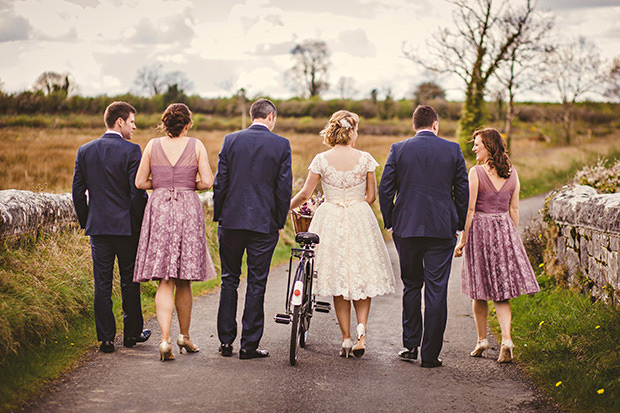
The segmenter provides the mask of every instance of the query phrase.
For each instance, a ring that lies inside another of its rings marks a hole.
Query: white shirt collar
[[[116,134],[120,136],[121,138],[123,137],[121,133],[117,131],[111,130],[107,129],[109,130],[106,130],[105,134]]]
[[[258,125],[262,126],[268,129],[270,128],[264,123],[258,120],[256,120],[254,121],[253,122],[251,126]]]
[[[424,129],[420,129],[416,131],[416,134],[419,133],[423,131],[427,131],[433,133],[434,133],[431,129],[423,128]]]

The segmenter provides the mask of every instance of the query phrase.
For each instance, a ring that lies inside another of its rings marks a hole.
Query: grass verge
[[[511,300],[513,318],[512,336],[517,346],[515,357],[522,368],[546,395],[570,411],[589,412],[620,412],[620,308],[614,308],[578,292],[556,286],[551,278],[543,274],[538,278],[542,291],[532,296],[524,296]],[[492,325],[495,334],[499,338],[499,326],[494,318]]]
[[[70,369],[86,354],[95,350],[97,345],[92,304],[93,300],[92,265],[88,238],[81,232],[68,231],[51,235],[0,250],[0,384],[0,411],[10,411],[16,409],[39,392],[48,383]],[[272,266],[287,262],[294,240],[292,225],[289,221],[281,234],[272,262]],[[211,254],[219,274],[220,266],[217,239],[217,224],[213,223],[211,212],[206,210],[207,239]],[[143,313],[147,318],[155,314],[154,296],[158,286],[155,282],[141,283]],[[122,320],[120,290],[116,267],[113,298],[118,331],[122,331]],[[207,293],[220,284],[220,276],[213,280],[192,283],[192,288],[195,296]]]

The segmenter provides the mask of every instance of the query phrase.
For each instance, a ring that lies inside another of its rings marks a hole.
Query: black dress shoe
[[[231,357],[232,355],[233,348],[232,344],[223,344],[223,342],[220,346],[219,351],[223,357]]]
[[[412,350],[406,349],[399,352],[398,355],[401,358],[407,360],[416,360],[418,356],[418,349],[417,347]]]
[[[104,353],[110,353],[114,352],[114,342],[112,341],[103,341],[100,346],[100,351]]]
[[[146,329],[142,331],[142,333],[137,337],[128,337],[124,338],[123,343],[125,347],[131,347],[135,346],[136,343],[144,342],[148,340],[150,338],[151,334],[151,330],[147,329]]]
[[[260,349],[251,350],[247,350],[241,349],[239,352],[239,358],[242,359],[247,359],[262,358],[270,356],[268,350]]]
[[[437,359],[435,360],[422,360],[421,365],[421,367],[426,368],[433,368],[442,366],[442,361],[441,359]]]

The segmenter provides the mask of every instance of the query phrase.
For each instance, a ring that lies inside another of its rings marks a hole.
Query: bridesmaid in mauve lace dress
[[[520,186],[518,176],[507,155],[505,142],[497,130],[489,128],[474,133],[474,150],[478,165],[473,167],[469,174],[470,196],[469,207],[465,227],[455,251],[455,256],[464,255],[464,260],[461,281],[462,292],[473,299],[473,311],[478,337],[477,345],[470,355],[478,358],[489,349],[490,345],[486,337],[486,329],[488,310],[488,299],[493,300],[501,330],[502,340],[498,362],[503,363],[512,361],[514,345],[511,339],[511,309],[509,300],[523,294],[533,294],[540,290],[517,229],[519,217],[519,194]]]
[[[216,271],[206,243],[204,216],[202,206],[195,191],[210,188],[214,182],[204,145],[197,139],[187,137],[187,133],[192,124],[191,113],[186,105],[178,103],[170,105],[162,115],[159,129],[166,132],[167,136],[151,140],[146,147],[136,177],[136,186],[141,189],[154,189],[146,207],[139,242],[133,281],[160,280],[155,299],[157,317],[161,330],[160,357],[162,361],[174,359],[170,334],[173,312],[176,307],[180,330],[177,342],[180,351],[197,352],[198,348],[189,337],[192,301],[191,281],[201,281],[216,277]],[[197,172],[201,180],[196,181]]]

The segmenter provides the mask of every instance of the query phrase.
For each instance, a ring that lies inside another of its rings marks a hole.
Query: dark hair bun
[[[178,137],[182,131],[188,124],[192,125],[192,113],[186,105],[182,103],[176,103],[169,105],[162,115],[160,124],[158,129],[163,131],[172,138]]]

